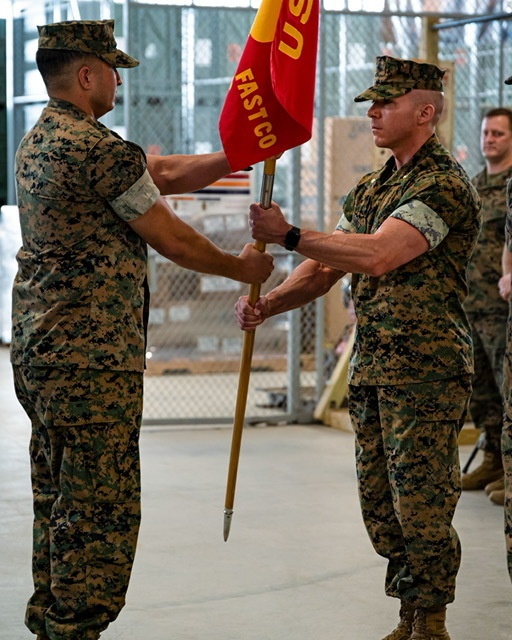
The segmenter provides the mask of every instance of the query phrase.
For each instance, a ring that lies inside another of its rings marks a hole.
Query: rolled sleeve
[[[348,233],[354,233],[356,230],[353,224],[349,221],[345,215],[346,214],[342,214],[336,226],[336,230],[339,230]]]
[[[424,235],[428,242],[431,250],[435,249],[444,239],[448,234],[450,229],[443,219],[430,207],[419,200],[413,200],[398,207],[390,216],[405,221],[417,229]]]
[[[160,196],[160,192],[154,183],[147,169],[140,178],[130,187],[127,190],[110,202],[110,204],[119,217],[128,222],[133,221],[145,213],[153,206]]]

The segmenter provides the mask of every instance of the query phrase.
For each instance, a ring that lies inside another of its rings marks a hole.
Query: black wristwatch
[[[297,246],[301,236],[300,228],[293,226],[286,234],[284,243],[285,249],[289,251],[293,251]]]

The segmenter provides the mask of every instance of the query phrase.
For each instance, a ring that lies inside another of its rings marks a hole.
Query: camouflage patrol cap
[[[76,51],[95,55],[112,66],[128,68],[137,66],[139,61],[118,49],[114,34],[114,20],[106,20],[90,21],[86,20],[78,21],[68,21],[38,26],[39,37],[38,44],[38,49],[46,49]]]
[[[430,63],[422,63],[411,60],[398,59],[388,56],[378,56],[376,60],[376,70],[373,86],[354,98],[355,102],[384,100],[401,96],[414,89],[443,91],[443,78],[445,71]]]

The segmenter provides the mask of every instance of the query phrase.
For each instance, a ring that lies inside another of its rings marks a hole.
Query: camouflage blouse
[[[391,157],[381,170],[366,175],[347,196],[342,215],[337,228],[350,233],[374,233],[389,216],[397,217],[419,229],[429,242],[431,250],[381,277],[353,274],[352,291],[357,318],[356,339],[350,367],[350,384],[403,384],[449,378],[473,372],[471,331],[462,304],[467,293],[466,268],[480,228],[480,198],[463,169],[439,142],[436,136],[431,137],[408,163],[395,172],[395,161]]]
[[[482,203],[482,227],[472,256],[469,263],[468,274],[469,294],[464,303],[464,308],[469,315],[481,314],[497,316],[496,320],[501,323],[508,316],[508,303],[499,296],[498,283],[501,276],[502,268],[501,264],[503,248],[505,240],[505,225],[507,204],[506,193],[507,184],[512,175],[512,167],[507,170],[495,175],[488,175],[485,169],[473,178],[472,182],[479,193]]]
[[[507,336],[506,341],[507,347],[504,362],[504,381],[502,390],[504,399],[504,406],[508,421],[512,423],[512,296],[508,300],[509,312],[507,324]],[[507,210],[505,228],[505,243],[508,251],[512,252],[512,183],[510,180],[507,185]],[[504,433],[510,430],[504,429]]]
[[[144,366],[144,310],[147,303],[146,268],[146,244],[126,223],[145,211],[158,196],[155,185],[149,186],[145,204],[140,210],[116,204],[147,176],[145,154],[137,145],[127,142],[68,102],[51,99],[38,120],[22,140],[16,155],[16,181],[23,244],[17,255],[18,269],[13,288],[13,324],[11,356],[12,363],[36,366],[69,367],[141,371]]]

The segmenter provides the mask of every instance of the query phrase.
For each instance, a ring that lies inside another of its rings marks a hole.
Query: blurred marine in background
[[[462,476],[462,486],[464,490],[485,490],[493,502],[502,505],[504,500],[503,468],[501,452],[501,438],[503,422],[503,402],[502,398],[503,366],[506,342],[506,327],[508,312],[508,303],[501,298],[498,285],[501,276],[507,202],[507,184],[512,175],[512,111],[505,108],[494,108],[485,114],[482,121],[480,141],[482,154],[485,160],[485,168],[472,179],[482,201],[482,228],[468,267],[469,294],[465,301],[464,306],[471,325],[474,351],[475,370],[470,408],[470,415],[475,425],[482,433],[478,446],[483,450],[483,460],[474,470]]]

